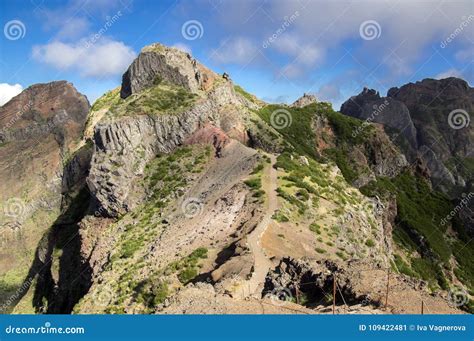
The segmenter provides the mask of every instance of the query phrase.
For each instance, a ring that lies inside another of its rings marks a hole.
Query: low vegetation
[[[405,262],[397,255],[395,259],[395,263],[399,271],[408,275],[424,279],[431,283],[445,289],[449,287],[443,269],[451,269],[450,260],[453,255],[459,265],[453,270],[457,277],[470,288],[474,283],[474,267],[471,260],[474,253],[474,247],[469,243],[469,239],[462,226],[454,218],[453,227],[458,233],[458,239],[451,241],[446,235],[447,224],[441,224],[442,220],[454,209],[453,203],[443,194],[432,190],[425,179],[412,175],[407,171],[392,179],[386,178],[380,178],[360,190],[368,196],[378,195],[386,198],[390,196],[396,196],[398,210],[397,225],[394,231],[394,241],[408,254],[415,252],[419,253],[420,258],[412,258],[410,264]]]
[[[145,89],[138,94],[134,94],[124,99],[120,98],[120,89],[118,88],[107,93],[96,101],[92,107],[92,111],[97,111],[103,109],[107,109],[107,116],[114,117],[129,115],[139,115],[173,114],[183,112],[190,108],[197,98],[197,96],[182,87],[170,84],[157,78],[152,87]]]

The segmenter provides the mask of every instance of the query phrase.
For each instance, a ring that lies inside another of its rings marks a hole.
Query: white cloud
[[[56,38],[61,39],[75,39],[80,37],[84,35],[90,28],[90,24],[89,20],[83,17],[74,17],[67,20],[66,24],[60,25],[60,27],[56,34]]]
[[[92,1],[84,0],[70,0],[63,5],[53,9],[49,9],[42,6],[40,11],[37,12],[45,29],[54,32],[54,40],[74,41],[82,37],[91,32],[91,28],[98,23],[102,26],[101,22],[105,23],[107,16],[112,16],[116,14],[118,9],[123,10],[130,5],[133,0],[96,0]]]
[[[321,86],[318,92],[315,94],[318,99],[319,100],[324,101],[335,102],[341,100],[343,96],[340,90],[339,86],[338,86],[334,84],[326,84],[322,86]]]
[[[93,45],[87,40],[83,39],[76,43],[65,43],[57,41],[45,45],[33,46],[33,58],[38,61],[60,70],[78,70],[83,76],[90,77],[105,78],[122,74],[136,56],[136,54],[131,47],[127,46],[122,42],[110,40],[103,37]]]
[[[455,58],[460,61],[463,62],[469,62],[474,61],[474,46],[471,46],[471,47],[461,50],[460,50],[455,54]]]
[[[291,34],[285,34],[276,39],[272,46],[278,51],[283,54],[290,56],[296,59],[294,62],[308,66],[312,66],[322,61],[324,57],[324,50],[312,43],[304,43],[300,41],[299,37]]]
[[[23,87],[19,84],[9,85],[11,84],[5,83],[0,83],[0,106],[4,105],[6,103],[12,98],[20,93],[23,89]]]
[[[281,69],[281,73],[290,79],[296,79],[308,74],[308,68],[315,68],[323,62],[325,53],[321,48],[312,43],[304,43],[300,41],[299,37],[292,34],[284,34],[276,39],[270,47],[283,54],[290,57],[290,63]]]
[[[460,71],[456,69],[452,68],[440,73],[433,78],[438,79],[443,79],[447,78],[452,77],[462,78],[462,75]]]
[[[329,1],[325,0],[302,1],[296,0],[270,1],[263,3],[248,2],[241,11],[233,2],[221,2],[217,14],[225,25],[227,35],[233,34],[263,41],[281,27],[284,20],[297,11],[301,13],[282,34],[264,52],[278,52],[281,56],[288,57],[287,62],[291,62],[297,53],[301,55],[296,66],[286,67],[292,74],[305,76],[310,68],[304,72],[295,70],[305,65],[313,67],[329,61],[326,56],[332,51],[340,51],[342,45],[346,46],[355,58],[354,63],[361,63],[363,68],[371,70],[379,65],[380,77],[411,75],[417,70],[416,63],[422,62],[436,52],[430,47],[437,46],[460,26],[466,16],[473,12],[472,0],[461,0],[453,2],[438,0],[401,0],[392,2],[367,0],[354,1],[348,0]],[[461,51],[458,59],[472,59],[472,53],[466,50],[470,43],[473,22],[460,34],[456,36],[456,44],[451,48]],[[380,37],[369,41],[362,39],[359,30],[362,23],[374,19],[381,27]],[[242,18],[248,18],[244,26]]]
[[[182,43],[175,43],[175,44],[171,46],[177,49],[187,53],[192,54],[192,50],[190,46],[186,44]]]
[[[304,68],[299,65],[298,66],[296,63],[292,63],[285,66],[285,67],[281,69],[281,74],[285,76],[286,78],[291,79],[295,79],[303,76],[304,74]]]
[[[249,39],[241,37],[236,38],[223,42],[218,49],[214,50],[211,56],[212,59],[219,63],[226,64],[247,64],[251,62],[256,56],[258,50],[255,44]]]

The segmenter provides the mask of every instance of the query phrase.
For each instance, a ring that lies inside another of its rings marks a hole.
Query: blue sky
[[[125,0],[72,0],[68,1],[48,0],[0,0],[0,21],[4,31],[0,36],[0,104],[29,85],[63,79],[70,81],[92,102],[106,91],[120,85],[121,76],[143,46],[157,42],[191,51],[194,57],[215,71],[229,73],[234,81],[264,100],[271,102],[291,102],[306,92],[315,94],[320,99],[332,102],[337,110],[345,99],[360,92],[364,86],[374,88],[385,94],[390,87],[427,78],[461,77],[473,85],[474,27],[474,1],[424,1],[411,0],[385,1],[253,0],[228,1],[222,0],[179,1]]]

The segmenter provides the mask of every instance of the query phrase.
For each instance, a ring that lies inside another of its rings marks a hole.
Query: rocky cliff
[[[157,82],[166,81],[184,88],[192,92],[208,89],[217,75],[196,61],[191,55],[160,44],[154,44],[144,48],[138,57],[133,62],[123,76],[120,94],[121,98],[126,98],[131,95],[137,93],[146,88],[151,86]]]
[[[171,115],[156,115],[155,110],[146,108],[139,114],[116,119],[103,120],[95,125],[93,139],[96,146],[88,180],[89,187],[99,206],[98,210],[105,215],[114,216],[127,211],[134,206],[133,199],[128,197],[131,181],[142,174],[147,163],[157,155],[171,152],[183,144],[192,133],[209,123],[221,128],[232,137],[239,139],[243,142],[247,139],[242,117],[246,103],[236,94],[232,82],[212,73],[194,60],[187,53],[174,49],[155,44],[144,49],[124,75],[120,94],[123,98],[130,87],[135,92],[158,85],[148,81],[160,76],[160,81],[194,92],[199,92],[198,98],[189,107],[178,110]],[[106,107],[105,111],[115,109]]]
[[[341,106],[341,112],[348,116],[355,117],[370,122],[376,122],[384,125],[394,141],[403,151],[411,163],[415,163],[417,159],[421,159],[430,172],[433,185],[445,192],[454,195],[463,189],[472,178],[472,170],[474,130],[470,122],[470,118],[474,109],[474,90],[463,80],[455,78],[449,78],[441,80],[427,79],[422,81],[405,85],[400,88],[393,88],[389,90],[386,97],[382,97],[374,90],[365,89],[358,95],[352,97]]]
[[[61,194],[69,191],[77,180],[72,178],[63,186],[64,171],[62,167],[68,163],[79,144],[90,107],[87,99],[75,89],[73,85],[64,81],[32,85],[0,108],[0,203],[1,207],[0,216],[1,235],[0,282],[7,292],[2,292],[2,298],[18,289],[26,279],[30,265],[33,261],[35,250],[45,231],[49,228],[60,213],[63,199]],[[81,167],[81,172],[87,171],[87,167]]]
[[[57,157],[51,170],[59,181],[55,195],[61,199],[61,207],[48,219],[40,218],[50,230],[28,230],[30,259],[24,259],[25,273],[12,285],[10,272],[5,273],[2,292],[8,311],[46,313],[115,313],[258,312],[256,307],[268,305],[273,313],[298,312],[323,313],[329,308],[326,292],[336,279],[341,288],[337,309],[358,312],[380,312],[387,268],[398,273],[392,277],[398,293],[385,308],[395,312],[416,312],[402,305],[402,291],[414,301],[421,296],[435,312],[459,312],[447,303],[447,282],[470,288],[472,272],[466,257],[455,252],[463,238],[455,222],[447,221],[443,230],[435,224],[452,209],[450,201],[427,185],[425,168],[435,169],[428,159],[421,160],[417,121],[411,114],[411,106],[395,96],[384,98],[369,89],[343,105],[348,117],[333,110],[329,103],[318,102],[312,95],[305,95],[292,105],[268,105],[233,83],[229,76],[213,73],[187,53],[155,43],[144,48],[125,73],[120,87],[103,95],[92,106],[67,83],[54,83],[54,92],[32,87],[46,102],[24,117],[29,122],[15,122],[14,129],[3,132],[1,150],[38,137],[40,151],[49,150]],[[393,131],[401,131],[406,123],[409,127],[403,136],[409,147],[395,142]],[[14,160],[5,156],[2,167],[19,173]],[[67,123],[59,124],[55,112],[66,110]],[[11,108],[0,119],[4,125],[13,118]],[[31,177],[20,181],[23,187],[30,186]],[[412,156],[421,163],[410,166]],[[389,115],[390,108],[401,120]],[[287,295],[292,305],[286,307]]]

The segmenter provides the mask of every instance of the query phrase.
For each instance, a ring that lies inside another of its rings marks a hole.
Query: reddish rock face
[[[217,157],[220,157],[222,149],[227,145],[230,141],[229,137],[220,129],[209,123],[195,132],[185,140],[185,144],[208,144],[212,145],[215,149]]]
[[[61,201],[61,192],[63,165],[81,138],[90,107],[87,98],[76,90],[73,85],[65,81],[60,81],[44,84],[36,84],[26,89],[0,108],[0,228],[7,227],[1,231],[5,244],[0,250],[0,273],[4,273],[11,269],[18,268],[19,264],[29,264],[31,260],[25,259],[25,250],[34,250],[43,234],[57,215]],[[15,226],[15,231],[8,227]]]
[[[82,132],[88,113],[90,106],[86,97],[78,92],[71,83],[64,81],[58,81],[45,84],[37,84],[28,88],[0,108],[0,140],[4,142],[24,141],[36,138],[40,139],[50,134],[61,136],[66,144],[80,136]]]

